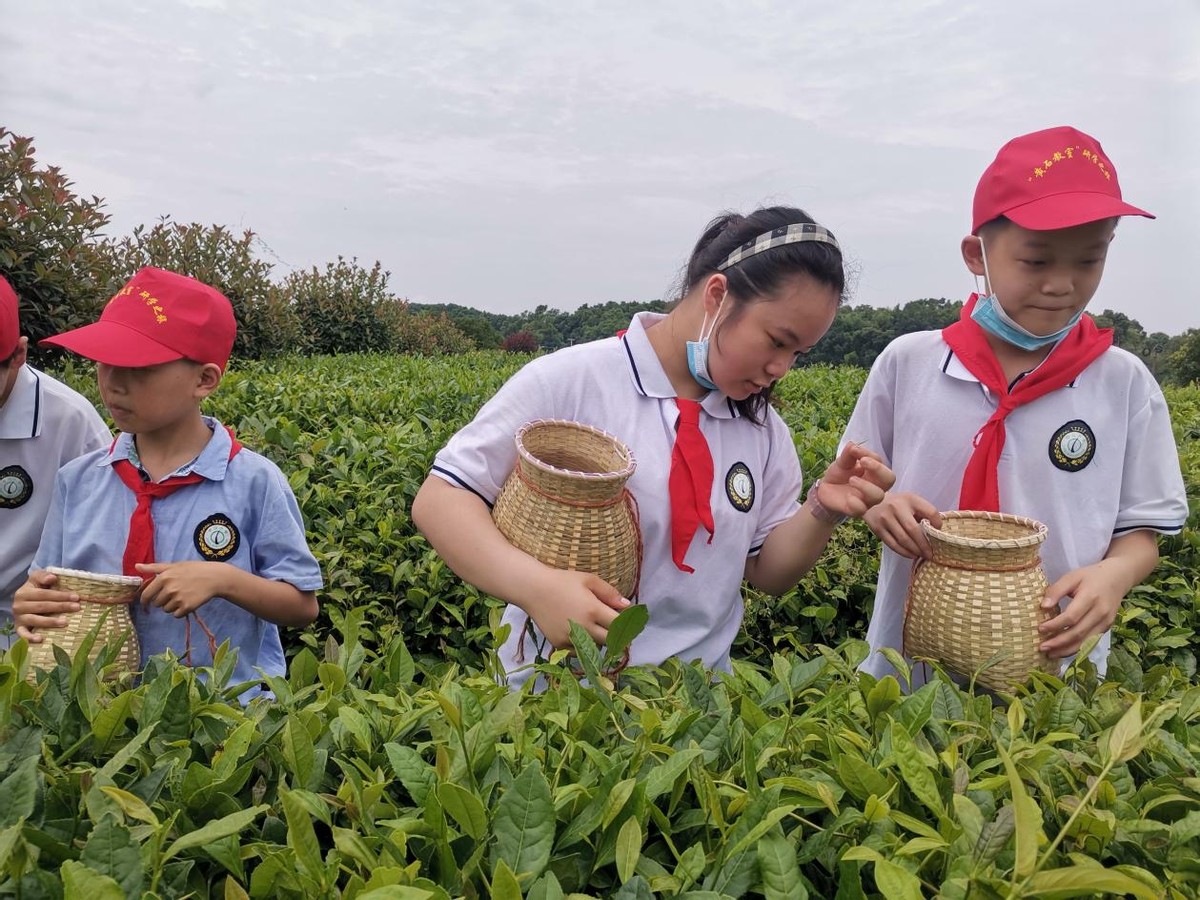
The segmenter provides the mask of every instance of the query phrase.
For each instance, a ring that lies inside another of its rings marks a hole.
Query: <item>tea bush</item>
[[[1196,674],[1200,389],[1169,391],[1194,514],[1182,535],[1163,541],[1163,564],[1121,609],[1108,679],[1098,683],[1088,663],[996,702],[939,678],[914,693],[856,671],[878,550],[862,526],[845,525],[815,571],[779,601],[750,593],[733,675],[715,678],[684,664],[626,671],[617,685],[602,676],[598,650],[580,639],[583,684],[558,664],[543,667],[552,690],[512,696],[493,679],[498,604],[455,578],[411,527],[408,507],[437,449],[526,358],[492,351],[443,359],[366,355],[237,363],[208,405],[247,445],[269,454],[289,473],[328,583],[317,625],[289,635],[290,674],[272,682],[277,701],[238,705],[227,651],[207,673],[155,658],[139,683],[101,679],[102,664],[67,663],[29,683],[25,644],[0,657],[0,896],[43,897],[693,897],[940,897],[1075,896],[1195,897],[1200,886],[1200,686]],[[813,367],[785,378],[777,397],[808,473],[830,459],[864,374],[858,369]],[[94,393],[88,366],[70,364],[63,377]]]

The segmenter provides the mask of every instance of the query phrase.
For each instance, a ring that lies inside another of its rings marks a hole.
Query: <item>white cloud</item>
[[[384,261],[399,292],[507,310],[661,294],[703,223],[720,208],[778,201],[802,205],[829,222],[862,265],[859,299],[892,304],[916,296],[958,295],[967,289],[957,252],[975,180],[1000,144],[1022,131],[1069,122],[1097,134],[1116,161],[1128,196],[1161,214],[1158,222],[1130,228],[1106,276],[1103,294],[1151,327],[1174,331],[1200,324],[1179,260],[1199,202],[1200,12],[1190,0],[1164,0],[1152,14],[1138,5],[928,0],[900,5],[861,0],[819,5],[760,0],[643,3],[453,2],[441,5],[195,0],[98,6],[78,0],[50,5],[0,0],[5,22],[3,104],[6,127],[36,136],[41,160],[61,165],[85,192],[105,195],[117,230],[161,215],[253,227],[291,265],[322,264],[339,253]],[[467,244],[474,264],[460,265]]]

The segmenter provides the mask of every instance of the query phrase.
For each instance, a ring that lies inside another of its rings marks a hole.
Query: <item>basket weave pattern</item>
[[[136,672],[140,665],[140,645],[128,610],[142,582],[141,578],[125,576],[103,575],[75,570],[50,567],[46,570],[56,575],[55,589],[77,593],[81,599],[79,611],[64,614],[66,626],[62,628],[49,628],[39,631],[44,639],[41,643],[29,645],[30,679],[38,669],[53,668],[56,664],[53,646],[62,647],[72,658],[90,631],[100,626],[88,658],[95,660],[106,643],[114,643],[124,637],[115,664],[117,671]]]
[[[600,429],[564,420],[537,420],[524,425],[516,434],[517,462],[491,510],[494,522],[510,543],[553,568],[591,572],[611,584],[627,598],[634,597],[640,575],[641,537],[633,498],[625,486],[637,466],[631,452],[621,442]]]
[[[970,677],[986,662],[994,661],[978,675],[977,682],[993,690],[1010,690],[1037,670],[1057,674],[1060,664],[1037,649],[1042,639],[1037,627],[1055,614],[1040,608],[1047,584],[1038,553],[1047,533],[1046,526],[1031,519],[1007,514],[973,511],[942,512],[942,529],[935,529],[927,522],[922,524],[932,548],[932,559],[916,562],[908,594],[904,627],[904,655],[938,660],[948,669]]]

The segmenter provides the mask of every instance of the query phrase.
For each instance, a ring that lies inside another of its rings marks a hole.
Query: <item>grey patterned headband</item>
[[[833,234],[819,224],[811,223],[798,223],[780,227],[765,233],[742,245],[717,266],[717,271],[722,271],[754,255],[782,245],[805,241],[816,241],[829,244],[840,251],[840,247]]]

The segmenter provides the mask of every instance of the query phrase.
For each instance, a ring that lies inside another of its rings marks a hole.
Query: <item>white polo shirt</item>
[[[1033,518],[1049,526],[1040,554],[1050,584],[1072,570],[1101,561],[1113,538],[1140,528],[1166,534],[1180,531],[1188,515],[1187,499],[1167,406],[1157,382],[1138,358],[1113,346],[1071,383],[1016,409],[1005,419],[1006,439],[999,461],[998,478],[1001,511]],[[936,330],[905,335],[893,341],[876,360],[843,436],[883,454],[898,478],[893,490],[918,493],[942,511],[957,509],[962,478],[976,433],[997,408],[997,399],[961,363]],[[868,641],[873,651],[883,647],[901,648],[905,600],[913,563],[884,547]],[[861,668],[879,677],[894,671],[882,654],[872,652]],[[1105,670],[1111,636],[1106,633],[1091,655],[1101,673]]]
[[[101,417],[87,398],[48,375],[25,365],[20,369],[10,395],[0,410],[0,629],[11,623],[13,594],[25,581],[53,495],[54,476],[63,463],[108,444],[113,437]],[[10,638],[0,633],[0,648],[7,648]]]
[[[711,498],[716,533],[710,545],[702,528],[693,540],[684,561],[696,569],[691,575],[678,569],[671,560],[668,478],[678,416],[674,390],[645,334],[645,327],[664,316],[640,312],[622,336],[574,346],[534,360],[513,376],[436,456],[433,473],[478,495],[491,507],[516,462],[515,434],[522,425],[534,419],[566,419],[601,428],[628,445],[638,465],[628,484],[638,503],[644,558],[638,601],[650,607],[648,626],[632,643],[630,657],[633,664],[660,663],[673,656],[728,670],[730,649],[743,615],[741,585],[747,557],[757,552],[772,529],[799,510],[801,471],[791,433],[774,409],[768,410],[766,424],[760,427],[738,414],[731,400],[716,390],[704,397],[699,425],[714,458],[714,481]],[[536,644],[524,631],[526,616],[510,605],[503,618],[514,630],[499,655],[508,672],[522,667],[550,650],[539,633]],[[528,670],[510,676],[509,685],[516,687],[529,677]],[[516,661],[518,639],[524,639],[524,664]]]

